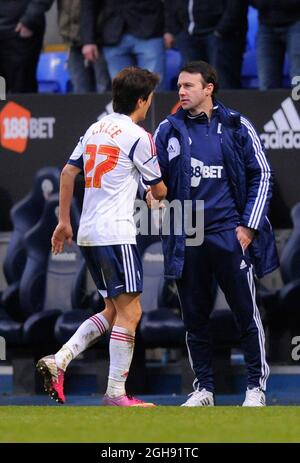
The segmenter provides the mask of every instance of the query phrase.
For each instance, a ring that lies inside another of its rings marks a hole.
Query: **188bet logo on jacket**
[[[217,166],[213,165],[211,166],[203,165],[205,164],[201,161],[197,159],[193,158],[191,158],[191,187],[195,187],[199,186],[201,179],[202,178],[221,178],[222,174],[223,166]]]

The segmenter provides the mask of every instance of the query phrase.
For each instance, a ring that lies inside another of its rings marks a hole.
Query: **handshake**
[[[164,200],[158,200],[153,197],[150,186],[147,190],[146,197],[145,196],[146,202],[148,207],[152,209],[157,209],[164,208],[167,206],[164,204]]]

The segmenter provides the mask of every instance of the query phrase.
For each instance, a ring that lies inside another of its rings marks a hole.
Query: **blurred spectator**
[[[42,48],[45,28],[45,12],[51,7],[53,0],[0,0],[0,75],[4,77],[6,81],[6,90],[11,93],[32,92],[37,92],[36,70],[40,53]]]
[[[188,5],[186,1],[182,0],[165,0],[165,30],[164,39],[166,48],[170,48],[175,47],[179,49],[181,53],[183,60],[184,64],[190,61],[190,50],[188,44],[186,43],[189,38],[187,31],[188,27]]]
[[[260,89],[263,90],[282,87],[283,68],[285,55],[287,53],[289,64],[289,73],[291,78],[296,75],[300,77],[300,0],[250,0],[251,5],[258,9],[259,13],[259,25],[257,39],[257,59],[259,83]]]
[[[224,6],[223,13],[218,22],[214,31],[216,39],[216,68],[218,72],[220,88],[225,88],[229,89],[241,87],[241,72],[243,61],[243,56],[246,46],[246,41],[248,25],[247,15],[248,11],[248,0],[224,0]]]
[[[181,52],[185,63],[190,61],[199,60],[207,61],[217,69],[219,77],[219,84],[221,88],[241,88],[240,76],[246,42],[247,24],[248,0],[199,0],[165,0],[165,8],[169,14],[166,14],[166,29],[168,38],[171,44],[173,35],[176,39],[176,45]]]
[[[85,58],[89,61],[93,60],[97,49],[96,45],[100,40],[103,44],[103,49],[111,79],[123,68],[130,65],[135,65],[157,73],[163,78],[164,68],[164,44],[163,40],[164,24],[164,6],[162,0],[105,0],[101,2],[94,0],[85,0],[82,4],[82,12],[81,33],[84,45],[83,50]],[[103,15],[103,22],[100,33],[96,33],[95,20],[100,10]]]
[[[110,89],[110,80],[105,59],[99,46],[95,46],[94,55],[90,60],[86,60],[82,53],[82,44],[80,36],[80,24],[81,0],[57,0],[58,12],[58,18],[60,33],[65,41],[69,46],[69,50],[68,67],[74,93],[86,93],[93,92],[102,93]],[[101,15],[98,15],[95,22],[97,29],[101,27]]]

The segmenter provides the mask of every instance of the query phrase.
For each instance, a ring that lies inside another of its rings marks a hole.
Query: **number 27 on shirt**
[[[112,170],[116,167],[118,161],[120,150],[118,147],[103,145],[88,144],[85,151],[85,155],[89,156],[89,159],[86,161],[84,169],[85,171],[85,187],[88,188],[94,187],[95,188],[101,188],[101,184],[102,176],[106,173]],[[107,159],[106,159],[95,166],[96,156],[98,154],[107,156]]]

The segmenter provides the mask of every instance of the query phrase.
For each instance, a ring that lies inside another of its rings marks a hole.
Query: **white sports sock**
[[[125,394],[125,385],[132,359],[134,346],[135,333],[129,331],[125,328],[114,326],[111,333],[109,346],[110,360],[108,383],[106,394],[111,397],[117,397]]]
[[[100,337],[103,333],[109,329],[109,323],[101,313],[97,313],[82,323],[74,334],[62,347],[55,355],[55,360],[58,367],[66,371],[66,369],[71,360],[78,356],[82,352],[97,338]]]

